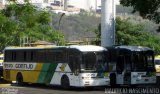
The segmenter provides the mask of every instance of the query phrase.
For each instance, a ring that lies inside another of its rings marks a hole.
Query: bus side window
[[[125,56],[125,60],[126,62],[125,66],[127,68],[125,68],[127,72],[128,70],[130,72],[132,70],[131,61],[131,57],[129,56]]]
[[[16,61],[16,52],[14,50],[12,53],[12,60],[15,61]]]
[[[121,74],[124,68],[124,57],[122,56],[118,56],[117,61],[116,67],[117,73]]]
[[[12,52],[10,51],[5,51],[4,60],[6,62],[8,62],[12,61],[13,56],[12,58]]]
[[[79,62],[78,57],[74,56],[69,56],[69,65],[70,67],[72,72],[76,74],[74,75],[78,75],[79,69]]]

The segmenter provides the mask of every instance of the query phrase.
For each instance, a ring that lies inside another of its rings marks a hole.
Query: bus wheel
[[[115,74],[111,74],[110,77],[110,85],[114,87],[116,86],[116,75]]]
[[[65,75],[63,75],[61,79],[61,87],[65,88],[63,89],[68,89],[70,86],[69,78]]]
[[[18,85],[23,85],[23,77],[21,73],[18,73],[16,77],[16,81]]]

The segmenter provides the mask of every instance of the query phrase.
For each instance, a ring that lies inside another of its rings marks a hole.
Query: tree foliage
[[[19,42],[20,38],[26,36],[31,38],[35,40],[34,41],[40,40],[44,40],[52,42],[59,42],[59,44],[63,44],[64,42],[64,37],[62,33],[56,30],[50,26],[50,21],[51,23],[50,17],[51,15],[47,12],[43,10],[37,10],[34,6],[27,2],[23,4],[21,4],[13,3],[9,5],[4,9],[0,12],[0,28],[1,36],[0,34],[1,45],[0,43],[1,48],[0,49],[3,49],[5,46],[10,45],[19,45]],[[11,37],[6,37],[9,36]]]
[[[2,49],[6,46],[8,45],[6,44],[12,44],[10,45],[14,44],[12,42],[15,38],[16,40],[16,33],[18,32],[16,32],[18,28],[16,24],[17,23],[13,21],[6,17],[2,14],[0,12],[0,34],[1,32],[0,37],[0,49]]]
[[[96,29],[93,31],[96,35],[96,39],[92,41],[92,44],[99,45],[100,47],[101,43],[101,24],[99,24],[97,29]]]
[[[147,18],[145,17],[149,14],[154,14],[158,12],[159,11],[157,11],[159,7],[160,9],[160,0],[120,0],[120,3],[124,6],[132,6],[134,10],[133,11],[133,12],[137,12],[137,10],[140,14],[140,16],[144,17],[142,18]]]
[[[133,13],[135,12],[139,12],[140,16],[146,19],[152,20],[153,21],[157,23],[160,23],[160,11],[157,10],[160,8],[160,0],[120,0],[120,3],[124,6],[132,6],[134,10],[133,9]],[[157,32],[160,32],[160,26],[157,30]]]
[[[134,24],[128,21],[128,19],[124,19],[118,18],[116,20],[116,43],[119,45],[136,45],[145,46],[155,49],[155,50],[158,54],[160,51],[160,40],[159,36],[152,34],[154,33],[144,31],[144,26],[141,24]]]
[[[131,23],[133,22],[129,21],[129,17],[128,19],[123,19],[119,17],[117,17],[116,20],[116,45],[133,45],[146,46],[151,48],[155,50],[157,52],[155,53],[160,53],[160,39],[158,35],[152,34],[154,33],[144,31],[144,26],[143,24],[135,23]],[[100,26],[98,27],[99,29],[96,29],[95,32],[97,36],[99,39],[99,45],[100,43],[100,36],[99,36],[101,32],[100,28],[99,28]]]

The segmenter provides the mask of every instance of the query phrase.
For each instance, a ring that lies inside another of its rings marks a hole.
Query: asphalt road
[[[62,89],[61,87],[53,86],[48,86],[37,84],[32,84],[21,86],[15,85],[17,84],[12,84],[7,86],[7,84],[5,85],[0,85],[0,94],[160,94],[160,88],[157,87],[160,87],[160,86],[152,85],[145,85],[141,86],[134,88],[136,87],[129,87],[125,86],[121,87],[103,87],[87,88],[72,88],[68,90]]]
[[[62,87],[54,86],[47,86],[38,84],[34,84],[21,86],[17,86],[16,84],[12,84],[11,86],[7,86],[1,87],[1,89],[0,94],[6,91],[12,91],[14,92],[15,90],[15,94],[104,94],[105,90],[103,87],[97,88],[96,89],[92,88],[86,88],[88,89],[82,88],[72,88],[67,90],[60,88]],[[7,94],[9,94],[8,92]]]

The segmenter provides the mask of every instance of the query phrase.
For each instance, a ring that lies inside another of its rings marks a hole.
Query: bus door
[[[80,57],[76,56],[72,56],[74,55],[70,56],[69,57],[69,63],[72,73],[71,72],[69,79],[70,77],[70,84],[75,86],[78,85],[79,85],[79,74],[80,68],[79,63],[80,65],[80,59],[79,61]]]
[[[117,84],[128,84],[126,85],[131,84],[131,61],[129,56],[122,55],[118,57],[116,66],[117,74]]]
[[[127,85],[131,84],[131,64],[132,66],[131,57],[129,56],[125,56],[125,61],[124,74],[124,84],[128,84]]]
[[[123,84],[124,82],[123,83],[124,72],[123,74],[124,70],[124,56],[120,55],[122,56],[118,56],[117,58],[116,69],[117,77],[116,75],[116,80],[117,84]]]

